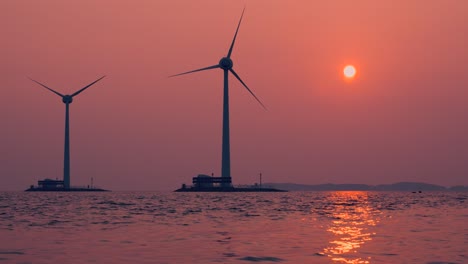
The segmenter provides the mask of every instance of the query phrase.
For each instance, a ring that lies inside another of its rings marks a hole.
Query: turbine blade
[[[84,91],[84,90],[88,88],[99,81],[105,77],[107,76],[102,76],[102,77],[93,82],[81,89],[71,95],[71,97],[73,97]]]
[[[26,78],[28,78],[32,81],[38,84],[54,93],[60,96],[61,97],[65,96],[56,91],[37,81],[29,77]]]
[[[230,69],[231,72],[242,84],[250,93],[260,104],[266,111],[268,109],[265,106],[257,97],[248,87],[241,79],[236,72],[232,69]]]
[[[196,72],[212,69],[218,68],[221,66],[217,65],[212,65],[214,66],[211,66],[199,69],[186,72],[182,73],[169,76],[169,77],[173,77],[187,74],[191,73]]]
[[[245,8],[244,6],[244,9],[243,9],[241,17],[239,21],[238,26],[235,33],[233,40],[228,53],[227,56],[227,58],[230,58],[235,42],[242,19],[244,14]]]

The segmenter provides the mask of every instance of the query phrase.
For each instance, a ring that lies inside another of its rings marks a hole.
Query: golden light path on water
[[[371,208],[368,204],[368,196],[366,192],[336,192],[328,198],[330,198],[333,204],[333,208],[330,213],[333,220],[327,229],[333,236],[329,243],[330,245],[323,250],[323,254],[331,258],[334,262],[354,264],[361,263],[371,263],[371,257],[364,259],[356,256],[359,250],[364,244],[369,242],[376,233],[369,230],[378,223],[380,211]]]

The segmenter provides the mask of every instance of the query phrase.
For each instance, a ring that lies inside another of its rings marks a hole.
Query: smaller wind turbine
[[[28,77],[29,79],[47,89],[56,94],[62,98],[62,102],[66,105],[65,128],[65,136],[64,157],[64,168],[63,166],[64,172],[63,179],[65,188],[68,189],[70,188],[70,153],[69,130],[69,104],[73,103],[73,98],[105,77],[106,76],[102,76],[102,77],[93,82],[74,93],[70,95],[64,95],[56,91],[37,81]]]

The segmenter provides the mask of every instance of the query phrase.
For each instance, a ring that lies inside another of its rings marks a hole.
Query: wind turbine
[[[218,64],[182,73],[170,76],[171,77],[183,75],[196,72],[214,69],[218,68],[223,70],[224,76],[224,83],[223,106],[223,124],[222,147],[222,168],[221,177],[227,177],[230,179],[226,182],[222,183],[222,187],[227,187],[231,185],[230,182],[231,175],[230,164],[230,140],[229,117],[229,103],[228,80],[228,73],[231,72],[234,76],[260,104],[263,108],[267,109],[263,104],[257,97],[242,80],[237,73],[233,70],[233,62],[231,58],[232,53],[241,22],[244,14],[245,8],[244,8],[236,30],[235,34],[228,52],[226,57],[221,58]]]
[[[91,86],[105,77],[106,76],[102,76],[102,77],[93,82],[72,94],[70,95],[64,95],[54,90],[39,82],[28,77],[29,79],[47,89],[56,94],[62,98],[62,102],[66,105],[65,126],[65,136],[64,157],[64,168],[63,166],[64,172],[63,179],[65,188],[68,189],[70,188],[70,153],[69,130],[69,104],[73,103],[73,98]]]

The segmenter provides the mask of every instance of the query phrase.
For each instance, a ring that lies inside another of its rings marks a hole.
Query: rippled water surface
[[[246,193],[169,193],[135,192],[87,193],[40,193],[4,192],[0,195],[0,263],[425,263],[429,264],[456,263],[468,263],[468,193],[334,192]]]

